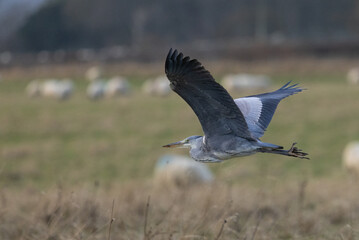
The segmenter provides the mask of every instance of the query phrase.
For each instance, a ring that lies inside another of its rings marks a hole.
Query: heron
[[[269,124],[280,101],[289,96],[300,92],[304,89],[290,82],[287,83],[276,91],[234,99],[230,95],[212,76],[202,65],[197,59],[192,59],[188,56],[184,57],[183,53],[176,51],[171,48],[167,56],[165,63],[165,72],[170,83],[171,89],[187,102],[197,116],[205,136],[191,136],[179,141],[162,146],[165,147],[174,147],[189,148],[190,156],[197,161],[214,163],[233,158],[251,155],[257,153],[266,153],[279,154],[287,156],[308,159],[308,154],[297,148],[294,142],[289,150],[284,150],[283,147],[275,144],[263,142],[260,140]]]

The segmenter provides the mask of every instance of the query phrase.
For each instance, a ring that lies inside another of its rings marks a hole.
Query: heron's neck
[[[200,138],[197,138],[191,141],[189,148],[190,146],[190,149],[197,149],[201,148],[201,147],[203,144],[203,137],[198,137]]]
[[[201,160],[204,159],[205,154],[204,147],[204,139],[205,138],[201,137],[196,139],[191,143],[190,149],[190,153],[191,157],[197,160]]]

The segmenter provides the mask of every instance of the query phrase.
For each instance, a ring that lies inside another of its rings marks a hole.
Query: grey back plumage
[[[167,76],[171,83],[171,89],[183,98],[191,107],[197,116],[200,122],[205,135],[207,139],[215,136],[232,135],[248,139],[253,139],[249,131],[246,120],[230,95],[221,85],[217,83],[208,71],[195,59],[191,60],[188,56],[183,58],[183,54],[171,49],[168,54],[165,65],[165,71]]]
[[[303,89],[295,86],[298,84],[290,85],[289,81],[288,83],[283,86],[279,89],[275,91],[267,93],[255,95],[239,98],[234,100],[236,104],[243,114],[246,120],[249,129],[253,136],[260,138],[264,133],[269,124],[280,101],[285,98],[289,96],[297,93],[302,91]]]

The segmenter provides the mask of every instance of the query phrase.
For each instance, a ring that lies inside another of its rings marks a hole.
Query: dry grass
[[[258,189],[245,185],[230,185],[218,182],[212,186],[198,186],[187,189],[164,189],[154,188],[151,183],[134,183],[113,187],[109,191],[99,187],[72,188],[64,189],[60,187],[44,192],[29,189],[19,192],[3,189],[1,193],[0,216],[0,238],[4,240],[25,239],[137,239],[258,239],[357,239],[359,235],[359,187],[348,180],[335,183],[323,180],[308,182],[294,182],[274,185],[269,181]]]

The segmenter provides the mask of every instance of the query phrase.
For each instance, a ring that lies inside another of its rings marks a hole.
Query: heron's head
[[[199,140],[197,139],[202,138],[202,136],[190,136],[181,141],[176,142],[165,145],[162,147],[172,147],[185,148],[189,148],[195,145],[198,142],[195,140]]]

